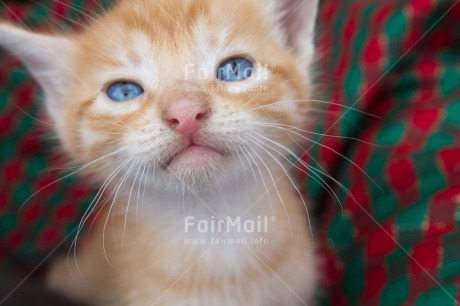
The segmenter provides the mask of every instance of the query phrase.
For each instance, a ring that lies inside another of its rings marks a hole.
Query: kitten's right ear
[[[272,0],[274,5],[275,14],[279,15],[279,26],[285,34],[287,42],[297,57],[308,65],[310,64],[313,58],[314,50],[314,35],[318,9],[319,4],[319,0]]]
[[[59,115],[59,111],[62,107],[63,94],[70,84],[72,77],[71,64],[76,47],[74,42],[70,39],[64,37],[34,33],[6,23],[0,23],[0,46],[19,58],[28,69],[41,86],[45,93],[47,109],[53,119],[57,120]]]

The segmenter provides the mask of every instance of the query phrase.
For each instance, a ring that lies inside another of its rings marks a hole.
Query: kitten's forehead
[[[163,65],[163,69],[168,69],[169,74],[175,70],[170,67],[183,66],[192,63],[200,65],[220,61],[225,57],[237,53],[250,53],[260,47],[260,38],[266,39],[268,27],[260,11],[259,0],[157,0],[153,1],[139,0],[123,1],[115,9],[93,25],[93,28],[83,35],[81,40],[85,54],[92,54],[93,59],[97,59],[108,65],[129,66],[148,65],[154,62]],[[88,52],[88,47],[95,52]]]

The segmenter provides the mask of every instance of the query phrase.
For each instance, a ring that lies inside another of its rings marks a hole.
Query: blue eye
[[[230,59],[229,59],[221,64],[217,70],[217,78],[220,80],[230,82],[240,81],[244,80],[248,78],[252,75],[253,69],[253,63],[249,59],[242,57],[235,57]]]
[[[143,94],[145,90],[141,86],[137,84],[132,82],[123,81],[121,82],[116,82],[109,86],[106,92],[108,97],[112,100],[118,102],[122,102],[130,100],[135,98]]]

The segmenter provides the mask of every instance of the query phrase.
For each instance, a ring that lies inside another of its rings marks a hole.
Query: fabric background
[[[72,169],[66,171],[62,168],[68,168],[65,158],[57,153],[57,143],[50,132],[51,128],[50,121],[43,112],[42,94],[39,87],[19,61],[0,50],[0,275],[13,275],[19,278],[29,273],[53,249],[67,236],[66,243],[70,244],[81,217],[93,198],[96,190],[84,183],[84,179],[72,174]],[[33,29],[52,29],[59,31],[82,28],[91,16],[101,11],[111,1],[72,1],[49,0],[45,1],[12,1],[0,2],[0,18]]]
[[[317,228],[315,239],[323,256],[324,290],[321,294],[321,305],[455,305],[460,299],[460,234],[458,230],[460,214],[460,2],[452,0],[324,0],[321,6],[319,21],[317,77],[319,90],[314,98],[323,102],[314,131],[328,136],[304,134],[314,140],[302,149],[303,159],[316,169],[316,174],[297,172],[298,180],[311,200]],[[59,169],[66,166],[56,152],[54,142],[49,140],[47,118],[41,114],[41,94],[38,87],[18,61],[2,52],[0,56],[0,275],[19,278],[30,272],[47,254],[67,236],[71,238],[81,216],[91,201],[95,190],[74,174],[48,186],[52,182],[69,173]],[[47,0],[43,1],[7,1],[8,8],[0,4],[0,17],[32,27],[77,28],[112,1],[79,0]],[[325,189],[321,180],[330,186],[338,199]],[[336,179],[342,186],[320,173],[327,173]]]
[[[358,138],[362,141],[329,137],[317,137],[318,145],[306,145],[304,159],[317,168],[322,168],[343,184],[344,189],[329,181],[342,206],[314,180],[301,175],[307,193],[314,198],[319,213],[317,239],[321,246],[327,287],[324,305],[456,305],[459,300],[460,246],[459,220],[460,188],[460,5],[459,1],[429,0],[396,1],[343,0],[339,1],[324,1],[319,20],[321,33],[319,40],[320,59],[318,68],[322,99],[336,104],[327,105],[328,110],[319,120],[316,132]],[[341,153],[353,163],[333,151]]]

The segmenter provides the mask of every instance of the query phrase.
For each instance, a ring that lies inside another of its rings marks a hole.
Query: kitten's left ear
[[[314,53],[314,38],[316,20],[319,2],[318,0],[273,0],[275,3],[276,14],[280,14],[279,23],[286,36],[287,42],[297,56],[308,64],[310,64]]]
[[[0,46],[19,58],[28,69],[41,86],[45,93],[46,97],[46,106],[52,118],[56,120],[61,107],[63,94],[72,78],[71,63],[75,49],[75,43],[71,40],[64,37],[34,33],[6,23],[0,23]]]

